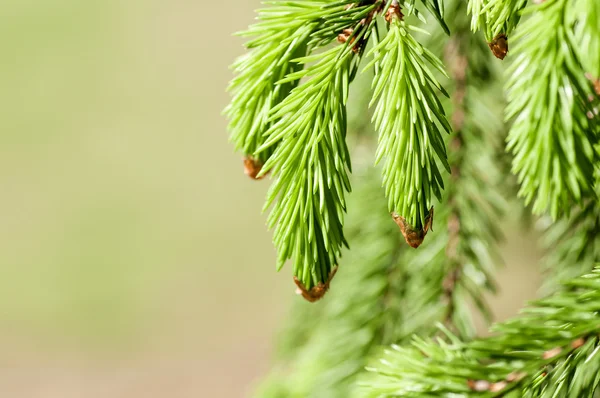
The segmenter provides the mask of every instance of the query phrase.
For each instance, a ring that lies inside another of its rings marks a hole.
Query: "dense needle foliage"
[[[273,368],[256,395],[269,398],[298,397],[572,397],[593,397],[600,389],[600,270],[594,268],[600,261],[600,2],[596,0],[372,0],[272,0],[258,10],[258,22],[243,33],[249,51],[232,66],[236,74],[230,86],[231,102],[226,110],[233,144],[243,155],[247,175],[272,180],[264,210],[270,210],[268,226],[273,229],[278,271],[290,260],[296,292],[312,303],[295,302],[279,343]],[[493,321],[484,296],[495,291],[494,274],[500,262],[501,218],[508,211],[531,211],[544,229],[546,297],[524,310],[522,315],[492,327],[491,337],[476,337],[473,313]],[[508,202],[518,194],[524,202]]]

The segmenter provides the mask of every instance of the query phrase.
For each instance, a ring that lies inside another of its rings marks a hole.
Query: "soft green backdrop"
[[[0,395],[13,398],[124,397],[238,397],[250,392],[251,382],[267,368],[270,343],[278,320],[294,296],[289,269],[279,274],[274,273],[274,254],[260,210],[268,182],[256,183],[243,176],[240,158],[227,142],[226,123],[220,113],[228,99],[224,89],[230,76],[228,65],[241,51],[241,41],[230,34],[251,22],[259,1],[217,2],[182,0],[112,0],[98,1],[52,0],[9,0],[0,6],[0,347]],[[501,278],[513,280],[509,293],[515,304],[500,308],[500,317],[510,314],[531,292],[531,268],[509,268]],[[518,244],[507,251],[510,265],[532,263],[531,243],[517,237]]]

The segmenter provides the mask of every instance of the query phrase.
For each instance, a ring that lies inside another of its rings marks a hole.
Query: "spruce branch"
[[[268,223],[270,228],[275,228],[274,242],[278,250],[278,270],[288,259],[293,258],[294,276],[299,291],[308,301],[316,301],[324,295],[335,272],[341,247],[346,244],[343,232],[343,219],[346,208],[345,195],[351,189],[348,175],[351,165],[345,140],[346,128],[346,103],[350,83],[355,74],[362,50],[373,27],[373,14],[382,7],[379,1],[362,5],[343,0],[332,3],[324,2],[274,2],[280,6],[272,9],[265,23],[256,28],[261,32],[269,31],[263,25],[273,24],[280,28],[300,23],[308,32],[307,36],[293,37],[292,42],[304,41],[309,50],[335,41],[343,31],[349,34],[344,45],[290,60],[298,67],[272,83],[277,88],[291,86],[291,91],[277,103],[271,103],[267,110],[265,124],[269,126],[261,135],[261,141],[252,154],[258,159],[266,160],[255,177],[259,178],[272,171],[275,178],[268,195],[265,209],[273,205]],[[267,41],[261,35],[251,46],[269,46],[272,38]],[[294,10],[294,18],[290,19],[289,7]],[[301,85],[297,84],[303,78],[308,80]],[[248,116],[248,111],[239,111]],[[285,61],[286,54],[279,61]]]
[[[446,339],[430,340],[415,338],[412,344],[406,347],[394,346],[384,351],[378,360],[373,362],[361,384],[364,397],[422,397],[427,396],[450,397],[456,396],[467,397],[593,397],[600,386],[600,266],[592,273],[564,283],[561,291],[534,303],[518,317],[497,325],[492,329],[494,333],[491,337],[479,338],[469,342],[463,342],[446,330]]]
[[[550,213],[554,219],[574,204],[581,204],[584,198],[593,194],[594,167],[600,160],[596,146],[600,137],[597,121],[586,117],[591,110],[588,99],[591,89],[585,78],[577,43],[573,28],[577,21],[577,14],[573,12],[568,0],[548,0],[542,4],[527,7],[524,12],[532,14],[518,29],[518,46],[514,50],[517,55],[515,62],[509,70],[511,77],[507,84],[508,99],[507,118],[514,119],[508,140],[508,148],[514,155],[513,172],[518,175],[521,186],[519,195],[525,198],[526,204],[533,203],[533,212],[537,214]]]
[[[296,88],[281,104],[273,109],[271,118],[278,120],[266,134],[267,138],[264,144],[258,149],[259,153],[278,143],[275,151],[263,167],[263,173],[272,170],[276,178],[269,192],[265,209],[274,204],[268,223],[270,228],[275,227],[274,242],[278,250],[278,270],[289,258],[294,257],[294,274],[307,291],[326,283],[335,266],[342,246],[346,243],[342,230],[344,213],[346,209],[345,193],[351,189],[347,173],[351,166],[345,139],[346,121],[345,106],[348,90],[352,52],[346,45],[300,60],[303,64],[314,60],[316,64],[287,78],[296,80],[307,75],[314,78]]]
[[[441,103],[437,97],[437,91],[447,95],[427,65],[431,65],[441,73],[445,74],[442,63],[430,52],[419,44],[409,33],[410,27],[402,19],[400,11],[390,17],[389,33],[370,52],[374,59],[368,67],[377,65],[373,86],[374,90],[372,103],[378,102],[372,119],[379,134],[379,144],[376,157],[376,164],[384,159],[383,170],[383,181],[388,199],[388,209],[398,214],[400,218],[406,220],[405,230],[423,231],[417,240],[406,239],[415,248],[421,244],[427,229],[428,219],[434,196],[441,200],[443,180],[436,161],[438,159],[449,172],[446,149],[442,134],[451,130]]]
[[[273,154],[264,165],[261,174],[272,171],[276,178],[268,194],[265,209],[274,204],[268,223],[270,228],[275,228],[274,242],[278,250],[278,270],[288,259],[293,258],[294,275],[301,294],[310,301],[316,301],[324,295],[334,274],[342,246],[346,244],[343,231],[343,220],[346,209],[345,193],[351,190],[347,172],[351,169],[350,158],[345,140],[346,130],[346,104],[350,82],[356,68],[353,64],[355,50],[351,39],[345,44],[320,53],[307,56],[296,60],[299,64],[311,66],[288,75],[277,84],[285,84],[307,78],[305,83],[297,87],[280,103],[271,109],[269,120],[275,122],[264,135],[266,141],[255,151],[259,154],[275,147]],[[371,26],[364,26],[360,21],[378,6],[373,4],[369,6],[351,8],[343,7],[346,24],[358,24],[351,37],[359,42],[369,34]],[[337,28],[329,30],[327,22],[321,31],[330,31],[330,39],[334,39]],[[332,23],[338,23],[336,16]]]
[[[484,41],[469,35],[464,2],[447,0],[447,15],[442,0],[420,0],[448,33],[450,26],[455,34],[445,46],[444,60],[453,83],[447,83],[450,101],[437,97],[446,93],[438,81],[446,69],[435,55],[446,40],[420,38],[421,29],[405,22],[405,14],[424,20],[413,0],[275,0],[259,13],[260,22],[248,30],[250,53],[235,65],[238,75],[231,85],[233,100],[227,111],[234,143],[246,155],[246,173],[257,180],[271,173],[274,180],[265,203],[278,252],[278,269],[291,258],[299,291],[309,302],[319,300],[328,290],[348,237],[354,248],[334,282],[337,289],[318,308],[299,301],[280,347],[278,362],[260,393],[262,397],[365,397],[418,396],[592,397],[600,385],[600,267],[589,276],[574,277],[588,271],[599,255],[598,171],[600,152],[599,107],[600,53],[588,50],[600,46],[600,3],[596,0],[549,0],[526,7],[526,0],[468,0],[471,27],[482,30],[493,54],[502,59],[508,52],[508,36],[517,40],[515,64],[510,69],[507,118],[514,119],[508,145],[514,156],[513,169],[520,177],[521,193],[537,212],[557,216],[573,207],[572,217],[551,227],[546,242],[557,250],[546,260],[556,279],[568,279],[559,291],[533,304],[518,317],[493,327],[493,336],[466,341],[474,335],[470,304],[489,316],[483,293],[494,290],[493,273],[500,260],[497,246],[501,235],[498,225],[505,203],[499,189],[503,175],[494,162],[505,129],[495,110],[502,107],[496,88],[498,77],[489,64],[489,52]],[[351,161],[346,141],[348,92],[371,37],[375,43],[372,49],[374,124],[378,133],[377,162],[382,163],[384,194],[370,172],[357,175],[359,192],[351,198],[351,222],[344,227],[347,194],[350,190]],[[418,246],[432,226],[435,205],[436,232],[421,250],[403,250],[387,212],[392,211],[409,245]],[[387,33],[380,37],[376,17],[386,18]],[[360,371],[374,354],[380,357],[363,376]],[[446,118],[447,102],[453,110],[450,122]],[[445,205],[437,206],[444,186]],[[382,353],[378,346],[398,343]],[[437,168],[442,166],[451,173],[448,177]]]

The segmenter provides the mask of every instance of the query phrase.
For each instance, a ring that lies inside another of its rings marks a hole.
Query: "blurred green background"
[[[228,66],[242,51],[241,40],[230,35],[251,23],[258,1],[232,2],[133,0],[78,1],[72,0],[9,0],[0,7],[0,326],[0,396],[13,398],[126,397],[236,397],[248,395],[258,377],[267,369],[272,338],[289,302],[295,298],[289,268],[278,274],[274,272],[275,255],[260,210],[268,182],[256,183],[243,176],[241,158],[227,141],[226,122],[220,113],[229,99],[224,89],[231,76]],[[494,302],[500,319],[516,311],[538,282],[534,264],[537,256],[530,238],[510,235],[506,252],[508,265],[499,278],[511,284]]]

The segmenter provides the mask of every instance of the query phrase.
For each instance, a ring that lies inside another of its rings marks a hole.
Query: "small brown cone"
[[[318,285],[314,286],[309,290],[307,290],[302,282],[295,276],[293,278],[296,285],[297,286],[296,293],[301,296],[306,300],[313,303],[322,299],[329,289],[331,281],[335,275],[338,267],[336,265],[331,271],[327,281],[325,283],[319,282]]]
[[[244,169],[244,173],[251,178],[255,180],[260,180],[264,178],[264,175],[259,177],[258,176],[263,166],[262,162],[254,158],[248,156],[243,159]]]
[[[505,58],[509,50],[508,39],[505,33],[501,33],[494,37],[494,38],[488,45],[495,57],[496,57],[502,60]]]
[[[394,220],[399,227],[406,241],[410,246],[414,248],[418,248],[423,242],[427,233],[432,228],[434,212],[433,206],[429,212],[429,213],[425,219],[425,223],[423,229],[416,229],[409,224],[404,217],[400,216],[396,213],[391,213]]]

